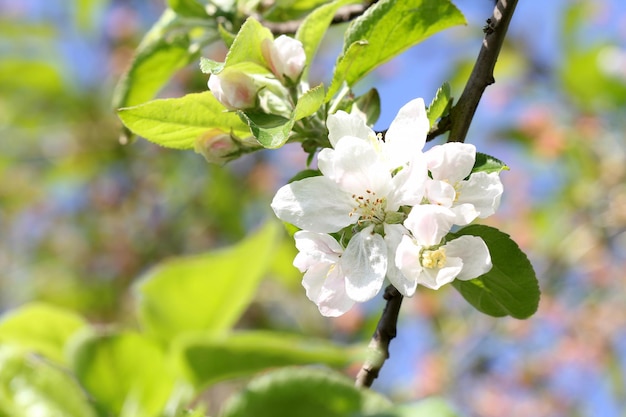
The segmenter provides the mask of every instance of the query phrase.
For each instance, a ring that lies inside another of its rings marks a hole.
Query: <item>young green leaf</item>
[[[244,62],[251,62],[263,66],[267,65],[262,53],[262,45],[265,40],[273,41],[273,36],[270,31],[253,18],[248,18],[241,27],[232,44],[227,55],[225,63],[225,67],[229,67],[236,64]]]
[[[442,398],[438,397],[430,397],[411,404],[400,404],[396,405],[392,408],[381,413],[377,413],[372,415],[368,414],[367,417],[460,417],[460,414],[446,401]]]
[[[274,244],[278,236],[278,224],[270,223],[250,237],[231,247],[203,254],[175,258],[164,261],[148,272],[138,285],[140,323],[144,329],[164,340],[171,340],[174,336],[190,331],[222,332],[232,327],[247,307],[254,295],[260,281],[271,262]]]
[[[167,0],[168,6],[178,14],[182,16],[196,17],[207,18],[207,13],[205,7],[200,4],[197,0]]]
[[[509,167],[503,162],[496,158],[489,155],[483,153],[477,152],[476,154],[476,158],[472,173],[479,172],[483,172],[490,173],[494,172],[498,173],[504,170],[509,170]]]
[[[353,381],[333,371],[319,368],[285,368],[267,373],[249,383],[245,390],[230,398],[224,406],[221,417],[246,417],[250,416],[261,417],[349,417],[359,413],[363,414],[381,412],[389,409],[391,405],[387,399],[373,391],[356,388]]]
[[[196,335],[182,338],[176,343],[174,348],[180,358],[184,374],[199,388],[203,388],[218,381],[253,374],[269,368],[293,365],[314,364],[324,364],[332,366],[346,366],[359,358],[359,353],[353,349],[340,346],[324,341],[287,334],[264,331],[253,331],[224,335]]]
[[[465,23],[465,19],[459,10],[448,0],[383,0],[375,3],[361,16],[350,24],[346,32],[344,42],[343,53],[338,59],[333,79],[326,97],[327,102],[337,92],[344,81],[351,87],[373,69],[434,34],[451,26]],[[360,45],[357,51],[352,47],[355,43]]]
[[[438,119],[448,114],[452,102],[450,86],[446,81],[437,91],[435,96],[430,104],[427,109],[427,116],[429,120],[431,128],[435,124]]]
[[[360,96],[355,99],[354,104],[358,109],[366,115],[366,121],[369,126],[373,126],[379,118],[381,109],[380,101],[380,97],[378,92],[374,87],[366,93]]]
[[[320,44],[337,10],[344,5],[357,2],[357,0],[336,0],[317,8],[306,17],[299,27],[295,35],[296,39],[302,42],[306,56],[306,61],[304,76],[306,78],[308,71]]]
[[[518,319],[528,318],[537,311],[540,295],[538,283],[533,267],[526,256],[510,236],[494,228],[482,225],[470,225],[454,233],[453,236],[470,235],[481,237],[489,249],[493,266],[489,272],[477,278],[468,281],[454,280],[453,285],[470,304],[483,313],[497,317],[508,315]]]
[[[26,417],[39,416],[43,417],[66,416],[94,417],[98,415],[90,403],[81,387],[77,383],[73,377],[64,370],[40,358],[8,345],[0,345],[0,415],[4,417]]]
[[[64,352],[65,346],[70,337],[87,325],[86,321],[79,315],[71,311],[43,303],[30,303],[9,312],[3,316],[0,322],[0,343],[14,345],[28,351],[33,351],[43,355],[50,359],[62,363],[66,362]]]
[[[296,121],[312,115],[321,107],[324,102],[324,92],[325,92],[323,84],[321,84],[307,91],[299,98],[293,113],[293,120]]]
[[[294,124],[294,120],[287,119],[281,116],[263,113],[245,112],[241,111],[237,114],[247,123],[250,130],[256,139],[260,142],[263,147],[270,149],[275,149],[284,145],[287,141],[292,128]]]
[[[122,409],[132,409],[137,416],[154,416],[159,415],[172,394],[175,378],[169,371],[162,346],[157,342],[139,333],[126,332],[103,335],[86,335],[75,344],[72,357],[74,370],[77,378],[99,405],[115,415],[120,415]]]
[[[241,137],[250,136],[250,131],[235,113],[226,111],[223,105],[219,103],[210,91],[201,93],[189,94],[181,98],[153,100],[141,105],[119,109],[118,114],[123,123],[134,133],[162,146],[179,149],[192,149],[197,139],[207,132],[217,129]]]

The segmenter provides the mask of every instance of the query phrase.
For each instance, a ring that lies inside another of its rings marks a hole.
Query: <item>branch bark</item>
[[[493,72],[510,22],[517,4],[517,0],[499,0],[494,9],[492,17],[487,20],[487,24],[484,29],[485,35],[480,52],[468,81],[458,101],[450,111],[449,136],[448,141],[464,142],[471,123],[479,102],[486,87],[495,82]],[[440,129],[429,135],[429,139],[448,130]]]
[[[390,285],[385,289],[384,298],[387,302],[377,326],[368,347],[368,355],[365,361],[357,375],[355,385],[358,387],[370,387],[379,374],[380,370],[389,356],[389,345],[392,339],[396,337],[397,331],[397,321],[403,297],[394,286]]]

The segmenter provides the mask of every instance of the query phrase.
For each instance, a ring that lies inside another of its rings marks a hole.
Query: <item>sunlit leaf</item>
[[[0,417],[57,417],[61,416],[74,417],[96,417],[97,415],[87,399],[85,394],[74,378],[65,371],[34,355],[28,354],[16,348],[3,345],[0,349]]]
[[[205,7],[201,3],[196,0],[167,0],[168,6],[178,14],[184,16],[196,17],[200,17],[207,18],[207,13]]]
[[[65,361],[64,349],[69,338],[79,330],[87,325],[85,320],[76,313],[51,305],[42,303],[27,304],[4,315],[0,321],[0,342],[18,346],[28,351],[36,352],[61,363]]]
[[[224,406],[221,417],[247,417],[251,416],[260,417],[349,417],[359,413],[363,414],[381,412],[390,408],[390,402],[375,391],[356,388],[353,381],[331,370],[316,368],[284,368],[263,375],[252,381],[243,391],[231,398]]]
[[[435,96],[430,104],[427,109],[427,114],[431,127],[435,124],[437,120],[447,114],[451,105],[451,93],[450,86],[446,81],[437,91]]]
[[[298,100],[294,112],[293,119],[296,121],[314,114],[322,105],[324,101],[324,86],[321,84],[304,93]]]
[[[174,378],[168,369],[163,348],[156,342],[138,333],[127,332],[101,335],[88,335],[78,342],[74,348],[72,357],[74,370],[78,379],[100,406],[118,416],[124,408],[135,410],[135,414],[148,417],[158,415],[168,400],[174,387]]]
[[[482,225],[470,225],[455,232],[453,236],[470,235],[481,237],[488,246],[493,266],[489,272],[475,279],[467,281],[455,280],[452,284],[470,304],[483,313],[497,317],[508,315],[520,319],[528,318],[537,311],[540,296],[540,292],[537,279],[533,268],[527,257],[513,240],[506,234],[494,228]]]
[[[255,331],[253,332],[241,332],[229,335],[199,336],[184,338],[177,346],[185,373],[196,386],[203,387],[222,380],[252,374],[269,368],[293,365],[310,364],[325,364],[331,366],[345,366],[363,357],[355,349],[337,345],[330,342],[293,335],[266,331]]]
[[[134,133],[162,146],[179,149],[192,149],[197,138],[210,131],[217,129],[243,137],[250,135],[249,130],[235,113],[226,111],[209,90],[202,93],[189,94],[181,98],[153,100],[137,106],[119,109],[118,114],[123,123]]]
[[[410,404],[401,404],[397,405],[392,408],[381,413],[371,414],[366,415],[369,417],[460,417],[461,415],[445,400],[439,397],[432,397]]]
[[[265,65],[265,59],[262,53],[262,45],[265,40],[273,41],[273,36],[270,31],[253,18],[248,18],[241,27],[234,40],[227,55],[225,63],[225,67],[229,67],[236,64],[244,62],[251,62],[260,65]]]
[[[343,54],[338,58],[332,82],[326,97],[328,101],[337,92],[345,80],[350,87],[372,70],[382,64],[430,36],[451,26],[465,23],[465,19],[461,13],[453,4],[446,0],[383,0],[377,2],[372,6],[361,16],[351,23],[346,32],[344,41]]]
[[[187,256],[165,260],[147,273],[138,286],[139,299],[139,313],[141,325],[149,332],[167,341],[179,334],[189,331],[203,330],[209,333],[217,333],[232,327],[251,301],[260,280],[271,263],[273,247],[278,237],[278,224],[269,223],[253,235],[231,247],[199,255]]]
[[[294,119],[287,119],[281,116],[257,112],[239,112],[241,118],[247,122],[250,130],[254,136],[265,148],[274,149],[281,147],[286,143],[294,123]]]
[[[472,173],[479,172],[483,172],[490,173],[494,172],[498,173],[504,170],[509,170],[509,167],[505,163],[494,157],[483,153],[477,152],[476,154],[476,158]]]

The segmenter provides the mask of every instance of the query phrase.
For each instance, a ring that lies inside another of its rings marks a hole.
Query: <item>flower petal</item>
[[[492,173],[478,172],[472,174],[467,181],[463,181],[459,183],[458,192],[458,203],[469,203],[473,205],[478,213],[478,217],[485,218],[495,213],[499,206],[501,197],[503,192],[503,187],[498,173]]]
[[[425,286],[432,289],[437,290],[444,285],[453,281],[463,269],[463,261],[459,258],[447,257],[445,266],[441,268],[424,268],[423,273],[418,278],[418,284]]]
[[[402,107],[390,125],[385,135],[385,151],[392,168],[396,168],[402,166],[417,154],[422,152],[430,126],[426,113],[425,106],[423,99],[417,98],[409,102]]]
[[[438,145],[425,152],[428,168],[431,172],[434,180],[445,180],[454,185],[465,178],[470,174],[475,162],[476,149],[474,145],[456,142],[450,142],[443,145]]]
[[[417,280],[423,269],[420,262],[420,255],[421,247],[417,245],[408,235],[404,235],[397,247],[394,258],[391,258],[400,274],[388,274],[388,279],[401,294],[405,296],[410,297],[414,294],[417,286]]]
[[[388,197],[387,208],[388,211],[396,211],[401,205],[408,205],[410,206],[419,205],[423,199],[428,176],[425,160],[422,153],[418,153],[411,161],[408,166],[404,166],[392,179],[392,190]]]
[[[334,264],[319,263],[308,270],[303,277],[302,284],[305,289],[307,297],[317,305],[321,314],[328,317],[336,317],[342,315],[354,305],[354,301],[347,296],[345,288],[345,279],[340,269]]]
[[[294,234],[295,246],[299,251],[292,264],[302,272],[319,263],[337,263],[344,249],[341,246],[331,235],[310,232],[301,230]]]
[[[375,133],[366,124],[364,119],[357,114],[349,114],[343,111],[337,111],[336,113],[328,116],[327,121],[327,127],[329,131],[329,139],[332,146],[335,147],[337,142],[342,138],[346,136],[356,137],[365,140],[369,141],[371,137],[375,138]]]
[[[489,250],[486,244],[480,237],[464,235],[457,238],[447,243],[444,246],[447,256],[452,257],[456,257],[462,259],[463,267],[462,271],[458,274],[457,279],[464,280],[472,279],[491,271],[492,265]]]
[[[444,207],[430,204],[416,205],[412,209],[404,223],[404,224],[412,233],[418,244],[425,247],[438,245],[442,239],[450,230],[456,217],[454,213],[449,209]]]
[[[355,301],[360,302],[364,302],[372,298],[380,291],[386,276],[388,262],[386,245],[382,236],[378,234],[373,233],[373,226],[369,226],[352,237],[341,259],[339,264],[346,277],[346,290],[349,297]]]
[[[427,180],[426,183],[426,195],[429,201],[433,204],[439,205],[450,208],[453,204],[455,200],[456,195],[456,191],[452,185],[445,181],[435,180]]]
[[[412,297],[417,287],[417,281],[412,269],[416,266],[412,262],[416,260],[419,266],[419,248],[417,248],[417,255],[415,251],[415,245],[412,244],[412,240],[408,235],[408,231],[402,226],[398,224],[385,224],[385,242],[387,245],[387,252],[389,261],[387,267],[387,278],[391,283],[400,293],[406,297]],[[402,266],[411,272],[408,276],[412,278],[407,278],[398,267],[396,263],[396,258],[398,255],[398,248],[401,242],[405,237],[410,241],[400,254]],[[408,261],[409,265],[404,264]]]
[[[376,193],[378,197],[386,197],[391,189],[391,174],[379,155],[370,143],[355,137],[347,136],[337,142],[335,149],[326,148],[319,153],[318,160],[319,169],[324,175],[338,184],[340,188],[349,194],[364,195],[367,190]]]
[[[273,199],[271,206],[277,217],[302,229],[314,232],[325,233],[335,232],[359,220],[349,215],[355,206],[354,200],[347,194],[338,188],[334,182],[322,176],[308,178],[288,184],[280,188]]]

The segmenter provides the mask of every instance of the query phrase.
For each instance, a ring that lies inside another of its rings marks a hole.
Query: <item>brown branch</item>
[[[464,142],[471,123],[483,93],[487,86],[495,82],[493,72],[510,22],[517,4],[517,0],[499,0],[494,9],[492,17],[487,20],[487,24],[484,28],[485,35],[480,52],[468,81],[458,101],[451,110],[449,116],[441,119],[438,125],[429,132],[427,140],[432,140],[437,136],[450,131],[448,141]]]
[[[337,24],[349,22],[363,14],[376,1],[365,1],[364,3],[348,5],[340,8],[332,19],[331,24]],[[304,19],[282,22],[272,22],[263,20],[260,16],[254,16],[275,35],[288,34],[295,34],[297,30],[302,23]]]
[[[355,385],[358,387],[370,387],[379,374],[380,370],[389,356],[389,345],[392,339],[396,337],[397,331],[397,321],[403,297],[394,286],[390,285],[385,289],[384,298],[388,300],[368,347],[368,354],[366,359],[356,377]]]

